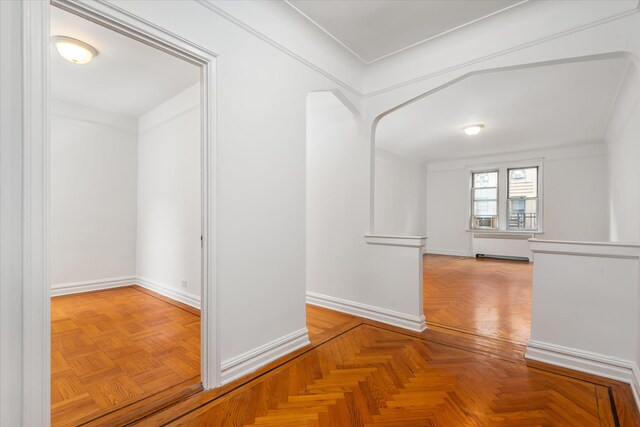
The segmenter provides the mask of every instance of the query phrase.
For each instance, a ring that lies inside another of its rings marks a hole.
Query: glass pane
[[[508,189],[509,191],[508,198],[515,198],[520,197],[533,198],[537,197],[537,191],[538,181],[537,176],[538,168],[536,167],[531,168],[509,169],[508,173],[509,181]]]
[[[481,188],[479,189],[474,189],[474,200],[497,200],[497,188]]]
[[[497,215],[497,201],[474,201],[474,216],[493,216]]]
[[[498,171],[488,172],[473,173],[473,188],[493,187],[497,187],[498,179]]]
[[[537,210],[538,200],[536,199],[520,199],[508,200],[508,229],[537,230],[538,226]]]

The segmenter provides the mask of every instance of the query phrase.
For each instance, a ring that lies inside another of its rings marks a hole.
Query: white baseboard
[[[243,376],[251,373],[263,366],[298,349],[310,344],[307,327],[289,334],[254,349],[222,362],[221,383],[225,384]]]
[[[474,256],[467,251],[452,250],[442,249],[435,249],[429,248],[427,245],[425,253],[428,254],[432,254],[445,255],[463,257],[472,257]]]
[[[119,277],[102,279],[53,285],[51,291],[51,296],[59,296],[121,287],[126,286],[137,285],[172,299],[196,308],[200,309],[200,296],[176,288],[172,288],[162,283],[145,277],[126,276],[124,277]]]
[[[637,409],[640,411],[640,367],[636,363],[632,363],[632,372],[633,376],[632,378],[631,387],[634,397]]]
[[[123,276],[121,277],[116,277],[92,280],[60,284],[52,285],[51,290],[51,296],[59,296],[101,290],[133,285],[136,284],[136,276]]]
[[[170,287],[165,284],[159,282],[146,277],[139,277],[137,279],[137,284],[142,287],[172,299],[178,301],[195,308],[200,309],[201,307],[201,301],[199,296],[179,289]]]
[[[427,329],[424,315],[420,316],[415,316],[398,312],[391,310],[364,304],[344,299],[329,296],[307,291],[306,296],[306,303],[318,306],[370,319],[402,328],[417,332],[421,332]]]
[[[633,362],[604,355],[532,340],[528,342],[525,358],[571,369],[620,381],[631,384],[633,389],[634,376],[633,367]]]

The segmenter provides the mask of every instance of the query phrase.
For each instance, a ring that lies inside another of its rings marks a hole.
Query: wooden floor
[[[198,311],[137,287],[124,287],[115,289],[57,297],[51,299],[52,340],[51,349],[51,413],[53,426],[77,425],[135,401],[182,383],[189,385],[199,382],[200,364],[200,317]]]
[[[529,337],[531,317],[532,277],[532,265],[527,262],[469,258],[438,255],[424,255],[424,311],[428,324],[452,328],[458,330],[507,340],[525,344]]]
[[[319,333],[311,346],[270,364],[257,373],[214,390],[204,391],[135,421],[138,426],[371,426],[375,425],[404,427],[417,426],[617,426],[637,426],[640,420],[628,385],[539,363],[527,363],[523,357],[524,347],[508,342],[435,327],[421,334],[411,333],[372,321],[343,315],[319,308],[308,307],[311,323],[320,318],[327,329]],[[335,313],[336,317],[332,327],[331,318]]]
[[[376,322],[307,305],[307,325],[310,332],[311,344],[265,366],[256,372],[213,390],[194,390],[186,394],[165,397],[151,404],[134,403],[114,413],[76,423],[88,426],[119,425],[160,426],[332,426],[530,426],[537,425],[560,426],[640,426],[640,414],[636,411],[629,386],[619,382],[524,360],[524,346],[504,340],[471,334],[435,325],[423,333],[413,333]]]

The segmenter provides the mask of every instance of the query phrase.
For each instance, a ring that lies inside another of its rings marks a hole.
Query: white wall
[[[369,210],[367,193],[368,177],[364,169],[367,165],[367,144],[359,138],[357,122],[352,112],[331,92],[310,93],[307,99],[307,178],[306,184],[307,300],[310,303],[367,317],[420,331],[424,326],[420,293],[422,278],[421,242],[405,240],[368,239],[365,245]],[[419,173],[414,173],[415,183],[394,181],[393,184],[420,187]],[[387,171],[391,178],[397,171],[398,163],[393,163]]]
[[[455,255],[467,255],[473,252],[471,233],[466,231],[469,227],[469,167],[475,165],[505,164],[531,159],[543,159],[543,223],[544,239],[595,241],[608,241],[608,229],[606,149],[604,144],[588,144],[540,151],[465,159],[455,161],[431,163],[427,165],[427,211],[426,215],[428,243],[427,252]]]
[[[610,118],[606,136],[609,154],[608,169],[608,178],[610,189],[609,207],[610,215],[610,241],[629,242],[640,242],[640,169],[637,164],[640,157],[640,73],[634,64],[630,63],[619,90],[618,97]]]
[[[51,136],[51,278],[54,289],[98,280],[111,281],[124,277],[133,277],[136,273],[136,213],[137,125],[135,118],[100,111],[60,101],[52,102]]]
[[[201,165],[200,108],[200,85],[196,84],[139,117],[137,187],[138,191],[137,214],[137,275],[143,284],[163,288],[190,298],[187,302],[199,302],[201,290]],[[182,280],[187,280],[187,287],[182,286]]]
[[[359,263],[362,240],[366,231],[365,224],[367,211],[361,204],[358,209],[350,209],[355,199],[362,198],[362,179],[358,182],[357,172],[354,168],[353,159],[357,159],[362,153],[361,145],[357,137],[357,126],[353,113],[331,92],[310,93],[307,98],[306,159],[306,285],[307,291],[331,295],[344,295],[359,279],[360,266],[352,263]]]
[[[637,355],[639,337],[638,320],[638,291],[640,244],[554,242],[550,241],[533,241],[530,246],[535,253],[531,331],[526,357],[631,383],[637,402],[640,406],[640,380],[638,376]]]
[[[376,234],[415,236],[425,235],[426,225],[424,220],[426,212],[426,166],[420,163],[380,148],[376,146],[375,155],[375,177],[374,218],[375,230]]]

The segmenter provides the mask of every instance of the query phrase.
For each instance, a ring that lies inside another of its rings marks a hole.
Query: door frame
[[[23,191],[24,225],[23,242],[24,304],[23,325],[24,329],[23,404],[24,425],[50,425],[50,364],[51,342],[50,319],[50,127],[49,6],[55,6],[199,66],[201,71],[201,191],[202,205],[201,376],[203,388],[210,389],[220,385],[221,365],[219,346],[219,298],[217,274],[217,127],[218,117],[217,98],[218,88],[217,77],[218,55],[203,47],[184,35],[178,35],[105,2],[72,0],[23,1],[23,90],[24,94],[23,115],[24,146],[23,157]]]

